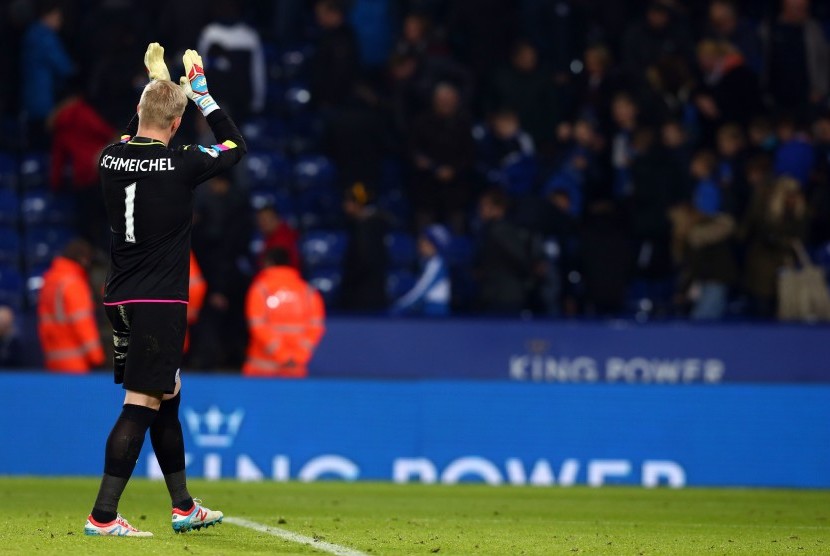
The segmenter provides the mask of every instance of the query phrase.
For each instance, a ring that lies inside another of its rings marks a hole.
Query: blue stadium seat
[[[12,190],[16,189],[18,180],[18,165],[14,157],[10,154],[0,152],[0,188],[8,189]]]
[[[27,268],[33,268],[44,265],[49,264],[52,259],[61,252],[66,245],[74,236],[71,230],[61,227],[49,227],[39,226],[27,228],[24,241],[26,262]]]
[[[27,273],[25,285],[25,294],[29,307],[37,307],[40,293],[43,287],[43,275],[49,267],[44,266],[40,266]]]
[[[308,86],[302,82],[293,82],[288,85],[283,96],[285,108],[291,113],[302,112],[307,111],[310,107],[311,97],[311,93]]]
[[[330,306],[336,303],[342,279],[342,275],[339,269],[317,269],[309,272],[309,283],[320,292],[326,306]]]
[[[244,160],[245,167],[250,185],[252,189],[267,189],[272,191],[289,186],[289,179],[290,165],[286,158],[277,152],[269,151],[253,151],[248,153]]]
[[[20,165],[20,176],[21,184],[24,189],[45,189],[48,184],[48,179],[50,170],[49,163],[49,154],[38,152],[30,152],[22,157]]]
[[[326,189],[333,188],[335,184],[336,170],[333,164],[325,156],[319,155],[305,155],[298,158],[294,166],[293,171],[294,185],[298,190],[317,189]]]
[[[280,56],[279,64],[281,69],[281,77],[287,81],[292,81],[304,78],[307,72],[308,62],[313,53],[313,45],[309,44],[305,44],[283,50]]]
[[[285,123],[280,119],[276,118],[258,117],[242,124],[241,130],[250,151],[272,151],[283,148],[287,139],[287,131]]]
[[[23,302],[23,298],[22,279],[20,274],[14,267],[0,266],[0,305],[7,305],[15,309],[21,309]]]
[[[412,272],[405,270],[397,270],[389,273],[387,277],[387,294],[390,300],[397,300],[411,290],[417,281],[417,277]]]
[[[344,232],[336,231],[317,231],[306,233],[302,239],[300,245],[301,254],[307,268],[311,269],[325,267],[331,268],[340,266],[344,257],[348,240],[347,236]]]
[[[302,227],[307,230],[317,230],[335,228],[339,228],[343,221],[342,206],[342,200],[339,194],[332,188],[314,188],[300,191],[297,200],[297,210],[299,214]]]
[[[20,202],[17,195],[13,189],[5,188],[0,188],[0,224],[12,226],[18,222],[20,211]]]
[[[0,264],[11,266],[17,266],[19,261],[21,242],[18,232],[13,228],[2,226],[0,229]]]
[[[21,204],[21,211],[24,221],[28,226],[39,225],[69,225],[75,222],[75,202],[70,194],[55,194],[38,190],[25,192]]]
[[[390,263],[395,268],[408,268],[413,266],[417,259],[417,253],[416,240],[409,234],[398,232],[394,232],[389,234],[385,237],[385,241],[388,251]]]

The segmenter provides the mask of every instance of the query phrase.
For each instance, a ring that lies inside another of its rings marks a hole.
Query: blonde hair
[[[806,212],[806,201],[801,189],[800,183],[792,177],[784,175],[778,178],[775,182],[770,193],[768,205],[768,213],[771,221],[776,222],[780,222],[784,217],[787,210],[788,199],[790,200],[792,213],[791,214],[797,218],[803,217]]]
[[[143,90],[138,107],[139,121],[144,125],[154,128],[164,129],[169,127],[175,119],[182,116],[187,104],[187,98],[180,86],[168,80],[153,80]]]

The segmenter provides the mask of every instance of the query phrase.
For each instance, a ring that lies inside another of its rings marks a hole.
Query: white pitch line
[[[242,518],[232,517],[225,517],[223,523],[229,523],[256,531],[285,539],[289,541],[310,546],[318,550],[339,556],[369,556],[364,553],[350,548],[305,536],[285,529],[265,525]]]

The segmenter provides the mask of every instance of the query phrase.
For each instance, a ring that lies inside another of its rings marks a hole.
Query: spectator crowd
[[[194,207],[193,251],[208,291],[192,333],[191,363],[195,366],[242,366],[252,314],[259,314],[250,285],[279,274],[302,290],[300,275],[321,292],[327,311],[436,316],[451,314],[724,318],[770,318],[776,314],[779,269],[791,264],[799,244],[825,264],[830,243],[830,0],[293,0],[261,1],[15,0],[3,3],[0,41],[0,180],[2,211],[18,202],[21,218],[1,218],[20,239],[0,230],[0,241],[19,246],[19,254],[1,257],[0,276],[20,274],[18,309],[35,302],[25,295],[49,261],[30,255],[34,246],[56,255],[73,236],[81,236],[105,254],[108,240],[96,175],[97,153],[127,125],[146,79],[141,57],[148,41],[163,43],[174,76],[184,49],[197,46],[204,59],[214,98],[240,122],[251,152],[239,169],[200,187]],[[190,111],[176,141],[209,144],[205,123]],[[0,330],[12,329],[7,312],[0,312]]]

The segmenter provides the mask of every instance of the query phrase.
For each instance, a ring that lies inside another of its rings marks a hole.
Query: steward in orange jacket
[[[92,247],[84,240],[74,240],[67,245],[62,255],[55,258],[44,276],[44,283],[40,294],[37,312],[38,316],[38,331],[44,355],[46,368],[52,371],[70,373],[86,373],[91,367],[103,364],[105,358],[94,313],[93,299],[86,269],[92,261]]]
[[[190,328],[197,320],[202,307],[207,290],[207,285],[193,252],[191,250],[190,257],[189,284],[189,291],[187,311],[187,323],[188,327],[186,331],[183,353],[189,352],[190,342]]]
[[[320,294],[300,277],[298,271],[291,267],[290,255],[283,249],[268,250],[264,258],[265,269],[256,276],[248,292],[246,300],[246,314],[250,335],[247,358],[242,370],[245,376],[281,377],[306,377],[307,365],[324,332],[325,308]]]

